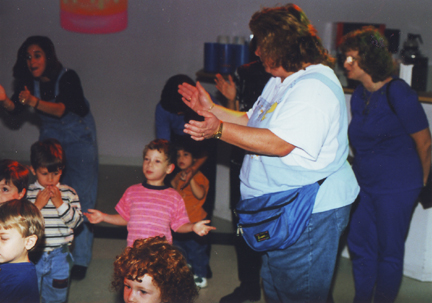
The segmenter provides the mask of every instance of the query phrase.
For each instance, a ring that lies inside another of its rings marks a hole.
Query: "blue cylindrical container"
[[[219,68],[218,61],[219,63],[219,54],[218,56],[219,48],[219,44],[217,43],[206,42],[204,45],[204,69],[205,71],[210,73],[214,73],[218,72]]]
[[[219,72],[222,74],[227,74],[232,73],[234,69],[233,67],[234,53],[235,45],[231,44],[219,44]]]
[[[238,44],[234,45],[234,57],[233,70],[236,70],[237,68],[238,67],[249,62],[249,48],[247,44],[246,43],[244,44]]]

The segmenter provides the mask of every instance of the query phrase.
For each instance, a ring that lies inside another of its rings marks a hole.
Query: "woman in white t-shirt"
[[[267,72],[273,76],[252,109],[246,113],[233,111],[214,104],[200,84],[194,87],[184,83],[179,89],[185,103],[206,119],[202,122],[190,121],[184,128],[196,141],[214,137],[247,150],[240,175],[242,200],[295,189],[324,180],[319,188],[309,223],[297,241],[288,248],[268,251],[263,254],[263,263],[261,271],[265,293],[270,302],[289,302],[294,301],[325,302],[329,294],[337,254],[339,239],[348,222],[351,203],[356,199],[359,189],[353,173],[348,163],[347,114],[344,96],[339,81],[330,67],[334,60],[328,55],[309,20],[298,6],[290,4],[282,7],[265,8],[253,15],[249,25],[257,41],[257,52]]]

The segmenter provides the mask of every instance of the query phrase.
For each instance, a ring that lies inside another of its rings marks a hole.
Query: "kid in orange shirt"
[[[185,182],[186,176],[189,168],[193,165],[196,160],[192,149],[186,146],[182,146],[177,148],[177,165],[181,170],[170,183],[180,194],[183,198],[190,221],[193,223],[200,221],[206,218],[207,214],[203,208],[209,188],[209,180],[198,170],[187,185]],[[175,236],[174,245],[178,246],[184,254],[194,273],[195,282],[198,287],[203,288],[207,286],[207,272],[209,261],[209,257],[207,253],[208,246],[206,237],[197,237],[191,234]]]

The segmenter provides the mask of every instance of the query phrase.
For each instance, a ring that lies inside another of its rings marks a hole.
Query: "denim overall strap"
[[[42,129],[50,124],[54,124],[55,125],[59,123],[62,118],[53,117],[53,116],[44,113],[40,111],[38,111],[39,117],[41,118],[42,122]],[[58,96],[59,92],[59,82],[62,76],[67,70],[66,68],[63,68],[60,72],[57,78],[55,85],[55,89],[54,93],[55,95],[54,99],[50,100],[43,100],[45,101],[53,103],[55,102],[55,98]],[[41,99],[40,82],[41,81],[35,80],[34,81],[34,96],[38,98],[39,99]]]

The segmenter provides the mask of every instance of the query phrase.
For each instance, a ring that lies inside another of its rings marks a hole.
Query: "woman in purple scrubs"
[[[403,269],[404,245],[416,201],[422,187],[425,183],[430,170],[431,156],[431,137],[426,116],[415,91],[411,89],[407,83],[400,79],[393,80],[391,76],[394,67],[391,55],[387,49],[385,39],[372,26],[346,35],[340,47],[346,58],[344,64],[348,78],[361,82],[351,97],[352,120],[349,127],[349,139],[354,151],[353,169],[361,189],[356,206],[354,207],[349,228],[348,243],[352,260],[356,292],[354,302],[378,302],[394,302],[396,298],[401,281]]]

